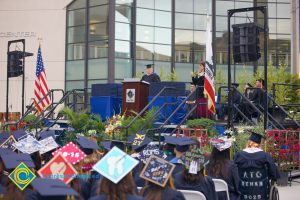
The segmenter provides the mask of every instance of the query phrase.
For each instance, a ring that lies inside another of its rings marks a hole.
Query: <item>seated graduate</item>
[[[214,184],[211,177],[207,176],[204,176],[205,157],[202,153],[200,149],[195,145],[195,146],[185,153],[182,159],[184,163],[185,168],[183,172],[182,173],[178,173],[174,175],[174,180],[175,186],[177,189],[188,190],[198,191],[204,194],[207,200],[216,200],[218,199]]]
[[[185,198],[181,192],[176,190],[174,186],[172,175],[172,171],[174,170],[175,166],[167,161],[157,156],[152,155],[148,160],[143,170],[140,175],[140,176],[146,180],[146,185],[141,189],[140,194],[147,200],[184,200]]]
[[[145,183],[144,179],[140,178],[140,176],[139,176],[144,166],[144,162],[140,159],[140,156],[145,148],[151,141],[146,135],[141,132],[138,133],[134,134],[133,134],[127,138],[127,142],[130,144],[133,151],[133,153],[131,156],[141,161],[137,166],[133,169],[132,174],[137,187],[144,187]]]
[[[189,150],[191,144],[195,144],[196,142],[196,141],[190,138],[186,137],[178,138],[171,136],[164,136],[165,138],[165,142],[171,144],[176,145],[175,149],[174,147],[175,157],[169,161],[170,163],[175,164],[175,168],[173,172],[173,175],[183,171],[184,169],[185,168],[181,159],[185,152]]]
[[[35,197],[31,198],[33,200],[72,200],[77,199],[78,194],[73,188],[66,184],[62,181],[58,179],[57,179],[36,178],[32,181],[31,186],[35,189],[36,193]]]
[[[276,181],[279,177],[279,171],[272,158],[269,154],[263,151],[260,147],[261,142],[263,137],[262,135],[253,131],[250,131],[251,134],[248,141],[247,146],[244,150],[238,152],[235,156],[234,162],[236,163],[239,169],[256,168],[263,168],[267,167],[267,174],[269,179]]]
[[[113,147],[100,161],[93,166],[93,169],[99,172],[103,176],[101,179],[96,192],[97,196],[91,197],[90,200],[140,200],[144,198],[136,195],[137,189],[132,176],[131,172],[134,167],[140,162],[133,158],[117,147]]]
[[[153,66],[155,65],[152,64],[147,64],[146,67],[146,74],[142,76],[141,81],[145,81],[149,83],[156,82],[161,82],[160,77],[155,73],[154,72]]]
[[[232,144],[232,140],[231,138],[227,138],[227,136],[222,136],[224,137],[215,138],[211,139],[210,142],[212,144],[213,148],[212,153],[211,152],[209,163],[206,168],[207,170],[207,174],[213,178],[221,179],[225,181],[226,181],[229,190],[230,200],[239,200],[240,198],[239,185],[239,178],[238,169],[236,165],[233,161],[230,160],[230,148]],[[218,199],[226,199],[226,193],[224,192],[218,192]]]

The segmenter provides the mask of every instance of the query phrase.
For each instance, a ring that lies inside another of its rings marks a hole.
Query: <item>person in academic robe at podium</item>
[[[141,81],[144,81],[149,83],[156,82],[161,82],[160,78],[155,72],[154,74],[153,64],[147,64],[146,67],[146,74],[142,76]]]

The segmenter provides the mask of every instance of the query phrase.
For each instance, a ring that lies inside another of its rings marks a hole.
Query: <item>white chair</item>
[[[186,200],[206,200],[206,198],[203,193],[199,192],[200,191],[186,190],[177,190],[183,193],[181,194],[185,195],[184,196]]]
[[[212,179],[214,183],[216,192],[220,192],[225,191],[227,196],[227,200],[230,200],[228,186],[226,182],[224,180],[220,179]]]

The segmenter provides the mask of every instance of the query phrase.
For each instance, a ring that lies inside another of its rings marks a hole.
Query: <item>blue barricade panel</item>
[[[105,96],[91,96],[90,98],[91,112],[95,114],[99,114],[100,115],[102,120],[107,120],[105,119],[110,118],[115,114],[119,114],[121,111],[122,103],[122,99],[121,97]]]

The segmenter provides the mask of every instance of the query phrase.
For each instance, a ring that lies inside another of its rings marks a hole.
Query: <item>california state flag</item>
[[[213,62],[212,58],[213,54],[212,49],[212,38],[211,34],[210,21],[209,16],[207,16],[207,20],[206,39],[206,58],[205,75],[204,88],[206,95],[208,99],[208,109],[213,113],[215,113],[215,94],[214,83],[213,66]]]

